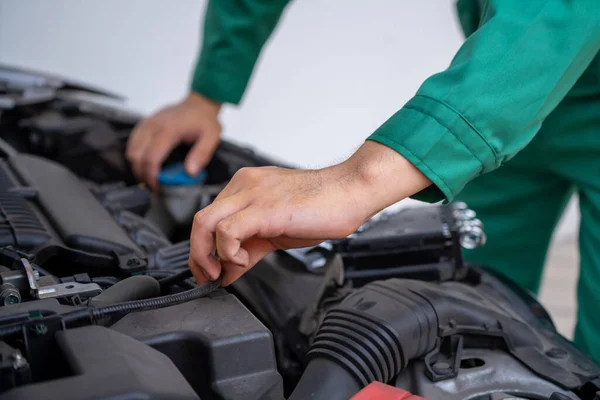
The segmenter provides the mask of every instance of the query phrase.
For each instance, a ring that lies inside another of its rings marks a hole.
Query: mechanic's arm
[[[190,265],[199,283],[223,274],[223,284],[231,283],[270,251],[279,248],[307,246],[325,239],[341,238],[352,232],[367,218],[387,206],[417,193],[419,198],[429,200],[451,199],[471,180],[500,166],[527,145],[539,129],[542,122],[567,93],[600,49],[600,2],[596,0],[489,0],[481,27],[465,41],[447,70],[428,79],[408,103],[377,130],[355,154],[342,164],[316,171],[292,171],[275,168],[241,170],[213,204],[197,214],[192,232]],[[213,256],[218,249],[219,261]]]
[[[127,157],[137,178],[154,188],[161,165],[173,149],[182,142],[194,144],[185,160],[186,171],[192,176],[197,174],[210,160],[220,140],[221,126],[218,120],[218,116],[222,103],[239,104],[262,48],[272,32],[289,0],[210,0],[206,9],[202,47],[193,76],[190,93],[180,102],[165,108],[140,122],[133,131],[127,146]]]

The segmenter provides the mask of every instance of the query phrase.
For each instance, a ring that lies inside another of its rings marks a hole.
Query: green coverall
[[[551,234],[569,196],[575,191],[579,193],[582,218],[580,233],[581,273],[578,289],[579,311],[575,342],[600,361],[600,317],[595,315],[595,306],[600,304],[600,58],[600,0],[459,0],[457,4],[459,19],[467,38],[446,70],[427,79],[413,98],[368,138],[388,146],[403,155],[435,184],[414,197],[426,201],[463,199],[476,211],[484,223],[489,240],[484,248],[468,254],[469,258],[494,268],[532,291],[537,291]],[[202,49],[192,81],[192,90],[216,101],[237,104],[241,99],[261,49],[275,27],[288,0],[211,0],[207,8]]]

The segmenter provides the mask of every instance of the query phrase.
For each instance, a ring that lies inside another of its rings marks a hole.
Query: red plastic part
[[[412,395],[412,394],[403,390],[378,382],[373,382],[366,387],[350,400],[428,400],[421,397]]]

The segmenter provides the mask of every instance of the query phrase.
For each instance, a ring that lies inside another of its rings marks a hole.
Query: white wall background
[[[295,0],[289,8],[278,29],[266,47],[241,108],[228,108],[223,115],[226,137],[250,144],[264,152],[299,165],[312,167],[330,164],[347,156],[375,129],[407,101],[426,77],[445,68],[462,41],[451,0],[400,1],[396,0]],[[0,62],[51,72],[94,84],[125,95],[131,108],[147,113],[182,97],[186,92],[192,67],[198,50],[205,0],[98,0],[94,1],[44,0],[0,0]],[[572,235],[577,224],[577,215],[572,206],[559,234]]]

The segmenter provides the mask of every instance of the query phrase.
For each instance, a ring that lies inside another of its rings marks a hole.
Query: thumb
[[[220,139],[219,134],[204,134],[200,136],[188,153],[185,160],[185,168],[188,175],[195,176],[209,163],[219,143]]]

